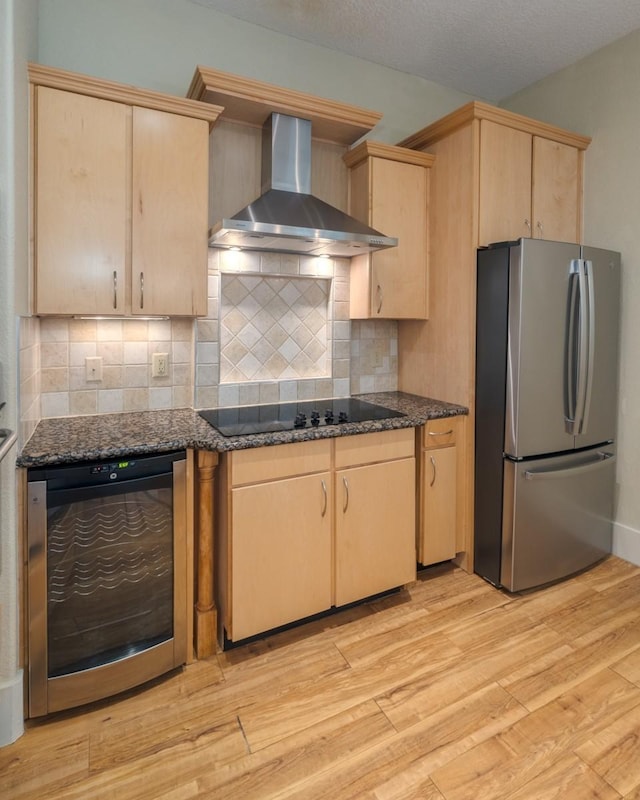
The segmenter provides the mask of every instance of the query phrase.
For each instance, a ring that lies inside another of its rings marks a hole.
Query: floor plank
[[[623,795],[640,785],[640,706],[635,706],[604,729],[595,734],[585,743],[576,749],[576,753],[601,777]]]
[[[277,697],[267,695],[260,698],[242,714],[244,728],[252,749],[258,749],[349,708],[362,702],[368,698],[375,698],[390,686],[402,683],[461,657],[461,651],[441,634],[435,634],[405,645],[362,669],[353,668],[304,685],[293,684]],[[425,650],[430,655],[425,658]]]
[[[579,646],[578,642],[573,643],[574,649],[570,652],[557,650],[556,657],[550,665],[543,659],[531,665],[534,669],[539,666],[539,671],[535,671],[528,677],[514,680],[508,676],[501,680],[501,684],[530,710],[534,710],[558,697],[586,678],[597,673],[613,664],[637,649],[640,641],[640,607],[632,621],[625,620],[619,627],[607,631],[603,636]]]
[[[86,780],[89,776],[89,744],[85,736],[70,740],[64,739],[58,744],[54,738],[45,742],[41,740],[36,747],[28,734],[11,746],[0,749],[0,797],[20,800],[35,797],[47,797],[58,789],[71,783]]]
[[[553,586],[511,595],[449,564],[423,570],[415,583],[394,594],[197,662],[120,696],[29,723],[21,740],[0,750],[0,797],[4,800],[190,800],[197,798],[257,800],[556,800],[640,800],[640,577],[640,569],[612,556],[590,570]]]
[[[372,700],[304,730],[301,734],[281,740],[199,779],[199,790],[222,800],[226,798],[242,798],[246,800],[259,800],[279,796],[284,792],[301,787],[307,787],[314,782],[316,776],[331,772],[335,765],[344,761],[349,761],[362,751],[380,744],[384,746],[395,734],[393,727]]]
[[[572,755],[566,755],[517,791],[504,797],[504,800],[569,800],[619,800],[619,794],[578,758]]]
[[[636,685],[640,687],[640,649],[635,649],[611,666],[612,669]]]
[[[393,800],[410,796],[421,787],[431,784],[429,776],[434,770],[499,732],[508,728],[527,712],[498,686],[494,684],[464,698],[429,716],[417,724],[403,731],[384,747],[375,748],[369,751],[357,762],[351,761],[336,768],[324,777],[324,782],[316,787],[318,797],[327,796],[336,779],[341,786],[347,782],[355,789],[354,798],[373,791],[376,798],[381,797]]]

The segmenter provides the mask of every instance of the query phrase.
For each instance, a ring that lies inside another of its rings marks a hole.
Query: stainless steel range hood
[[[311,174],[311,121],[273,112],[263,127],[262,152],[262,195],[231,218],[222,220],[210,230],[209,245],[215,247],[286,251],[320,256],[349,257],[381,249],[397,246],[399,240],[384,235],[310,194]]]

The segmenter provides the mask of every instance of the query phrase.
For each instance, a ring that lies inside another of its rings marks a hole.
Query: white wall
[[[16,308],[24,307],[28,257],[27,205],[27,166],[28,90],[25,64],[36,52],[36,0],[0,0],[0,363],[2,367],[0,398],[7,402],[0,414],[0,426],[16,430],[18,417],[17,402],[17,377]],[[18,651],[19,610],[17,602],[19,560],[16,531],[15,449],[3,460],[0,470],[0,746],[15,740],[22,733],[22,681]]]
[[[593,141],[586,153],[585,175],[584,239],[586,244],[619,250],[622,254],[622,282],[620,400],[619,406],[616,522],[614,552],[640,565],[640,359],[637,352],[640,339],[640,90],[640,30],[630,35],[504,101],[503,107],[591,136]]]
[[[384,113],[385,118],[376,130],[376,137],[388,142],[397,141],[473,98],[469,95],[442,87],[432,82],[312,45],[218,13],[186,0],[40,0],[39,61],[46,64],[178,95],[185,95],[198,64],[357,105]]]

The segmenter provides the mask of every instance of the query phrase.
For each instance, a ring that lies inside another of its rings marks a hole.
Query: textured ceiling
[[[190,0],[197,4],[296,38],[428,79],[442,85],[496,102],[640,27],[640,2],[636,0],[446,0]]]

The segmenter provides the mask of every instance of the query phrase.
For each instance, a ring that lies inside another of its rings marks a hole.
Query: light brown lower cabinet
[[[335,605],[340,606],[410,582],[416,578],[415,535],[415,463],[413,437],[394,442],[394,451],[389,460],[361,465],[352,465],[336,471],[335,576]],[[336,441],[336,463],[359,459],[355,453],[341,459],[340,445],[348,442],[342,439]],[[371,458],[372,451],[367,455],[361,454],[360,458]]]
[[[462,505],[459,501],[460,448],[456,445],[462,434],[460,417],[430,420],[418,434],[420,446],[419,473],[419,500],[417,538],[418,562],[424,566],[455,558],[458,547],[459,531],[462,527],[460,517]]]
[[[329,510],[330,472],[320,473],[232,489],[232,528],[231,601],[233,638],[239,640],[259,632],[274,628],[328,609],[331,605],[331,515]]]
[[[219,485],[220,497],[216,542],[217,586],[221,640],[238,641],[312,615],[407,583],[415,579],[415,439],[414,428],[231,452],[222,456]]]

